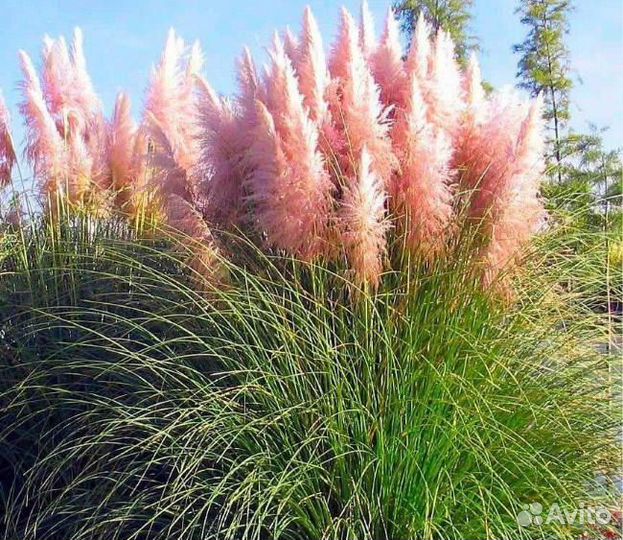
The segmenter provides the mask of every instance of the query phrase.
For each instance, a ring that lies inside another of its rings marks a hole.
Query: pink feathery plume
[[[112,176],[109,165],[107,153],[108,135],[108,126],[101,109],[93,113],[83,134],[83,137],[92,161],[91,178],[91,186],[94,191],[102,193],[110,189],[112,184]]]
[[[70,202],[77,204],[84,203],[90,187],[93,162],[84,141],[79,135],[70,135],[67,144],[67,153],[68,157],[67,168],[67,196]]]
[[[181,82],[180,97],[181,101],[181,105],[185,123],[183,127],[192,132],[196,131],[194,123],[194,117],[196,113],[196,104],[194,98],[194,92],[196,83],[196,79],[200,74],[204,61],[203,53],[197,40],[190,49],[185,67],[184,76]]]
[[[192,86],[194,81],[194,77],[198,75],[203,67],[204,61],[203,53],[200,45],[199,41],[195,41],[191,47],[187,63],[186,70],[186,74],[187,84]]]
[[[429,120],[436,125],[447,132],[451,137],[455,137],[459,128],[463,107],[463,98],[461,74],[459,67],[455,59],[455,51],[454,44],[450,36],[444,31],[439,31],[435,38],[431,59],[429,79],[425,94],[429,110]]]
[[[153,176],[150,181],[156,189],[158,195],[165,201],[174,194],[190,202],[195,202],[196,196],[194,187],[189,183],[188,170],[179,164],[178,155],[174,142],[170,139],[168,134],[155,116],[149,114],[146,120],[147,130],[152,151],[149,155],[149,165],[153,170]]]
[[[381,100],[385,106],[403,106],[402,98],[405,95],[403,90],[406,79],[406,74],[402,58],[403,54],[400,38],[398,24],[391,9],[389,9],[387,16],[386,24],[380,44],[376,51],[371,58],[372,71],[375,79],[381,90]]]
[[[534,182],[540,178],[543,173],[544,159],[543,118],[543,95],[541,93],[531,104],[526,117],[522,123],[518,138],[518,142],[515,157],[516,166],[517,166],[516,174],[528,176],[532,179],[530,189],[534,188]]]
[[[255,101],[258,99],[263,99],[263,95],[256,68],[251,54],[249,49],[245,47],[242,55],[238,60],[238,69],[237,76],[239,92],[238,93],[238,100],[239,108],[243,111],[243,115],[253,117],[255,116],[256,108]]]
[[[43,193],[47,196],[55,193],[63,189],[63,182],[66,175],[66,154],[63,140],[48,109],[39,80],[31,60],[24,51],[20,51],[20,61],[24,79],[21,85],[24,99],[20,105],[20,111],[26,123],[26,141],[25,156],[32,166],[34,174],[40,183]]]
[[[420,85],[423,89],[428,81],[431,50],[430,37],[431,30],[429,25],[421,13],[417,20],[414,35],[406,62],[406,70],[409,75],[417,77]]]
[[[84,136],[85,143],[92,160],[91,181],[91,186],[94,191],[101,192],[108,191],[111,187],[112,177],[107,156],[107,144],[108,140],[107,123],[101,111],[93,115]]]
[[[184,61],[185,44],[171,29],[158,66],[152,72],[151,83],[147,97],[143,127],[144,131],[153,144],[153,151],[149,157],[149,165],[154,168],[154,180],[160,195],[166,197],[175,193],[189,201],[194,201],[197,179],[194,173],[198,158],[196,123],[196,103],[193,90],[196,71],[201,64],[201,54],[198,46],[193,47],[188,58]]]
[[[53,40],[46,36],[43,52],[43,65],[42,76],[44,93],[50,112],[55,118],[62,132],[72,125],[80,129],[86,129],[91,116],[102,108],[87,71],[83,47],[83,37],[80,29],[76,28],[74,32],[74,39],[70,53],[69,49],[63,37]]]
[[[330,76],[327,69],[322,37],[311,9],[307,6],[304,13],[300,50],[298,61],[295,67],[299,78],[299,87],[304,99],[304,103],[308,107],[311,118],[321,125],[328,120],[328,106],[324,96],[330,81]]]
[[[101,105],[98,97],[94,90],[92,82],[87,70],[86,60],[83,47],[83,35],[80,28],[75,28],[71,54],[71,58],[73,70],[73,89],[75,105],[83,114],[87,118],[101,110]]]
[[[489,113],[489,102],[486,97],[482,84],[480,69],[476,56],[472,54],[463,78],[463,88],[465,99],[465,108],[456,143],[457,147],[457,155],[455,161],[455,166],[460,167],[465,159],[464,153],[470,151],[470,143],[479,133],[486,121]]]
[[[263,124],[257,136],[272,139],[261,143],[259,148],[274,147],[273,156],[262,156],[257,149],[252,153],[259,163],[272,158],[275,176],[267,179],[262,174],[258,180],[251,174],[251,199],[257,204],[259,223],[270,244],[302,259],[312,260],[326,253],[326,232],[329,216],[332,185],[318,148],[318,132],[316,124],[308,117],[298,86],[294,70],[277,36],[271,54],[271,67],[266,83],[267,98],[266,111],[261,110]],[[260,165],[261,171],[268,168],[264,165]]]
[[[329,109],[328,94],[330,92],[331,78],[328,70],[322,37],[310,8],[306,7],[304,14],[299,55],[295,68],[298,76],[300,92],[303,96],[305,105],[308,109],[310,118],[318,125],[320,137],[319,144],[328,161],[333,162],[343,142],[335,128]]]
[[[158,121],[163,124],[175,121],[174,115],[179,107],[178,99],[181,75],[179,65],[182,49],[173,29],[168,34],[166,43],[159,63],[152,73],[146,103],[146,111],[155,116]],[[172,126],[170,131],[175,131]]]
[[[532,104],[526,116],[523,120],[511,158],[511,165],[507,173],[507,180],[504,193],[500,193],[495,203],[501,207],[493,213],[496,217],[495,222],[490,225],[490,241],[485,250],[485,283],[489,284],[508,264],[513,262],[521,253],[521,249],[538,230],[543,223],[546,215],[539,193],[539,185],[544,169],[544,148],[542,110],[542,99],[540,95]]]
[[[496,220],[497,213],[505,202],[505,197],[510,192],[508,188],[514,150],[526,111],[525,105],[519,101],[515,94],[501,93],[490,103],[489,114],[482,126],[471,139],[468,147],[463,151],[464,159],[461,172],[460,185],[469,199],[469,216],[472,220],[483,221],[482,225],[488,225]]]
[[[46,34],[43,36],[43,40],[42,57],[44,61],[46,61],[45,60],[51,51],[52,48],[55,40],[50,37],[50,36]]]
[[[280,109],[284,104],[284,100],[286,81],[286,77],[285,70],[280,68],[277,62],[283,57],[287,58],[283,63],[287,62],[290,66],[292,65],[287,57],[279,34],[275,31],[273,35],[272,46],[268,51],[270,59],[270,64],[264,64],[261,80],[263,91],[263,97],[260,99],[264,104],[272,115],[275,111],[279,116],[281,113]],[[273,116],[274,121],[280,119]]]
[[[245,46],[242,54],[237,61],[237,75],[238,91],[235,102],[236,108],[239,112],[240,120],[240,136],[246,146],[249,147],[253,144],[254,131],[258,124],[256,100],[265,100],[265,92],[258,75],[250,50]]]
[[[141,211],[149,208],[150,204],[153,200],[153,179],[149,172],[149,164],[150,138],[144,125],[137,128],[134,140],[130,170],[132,171],[131,180],[127,193],[121,192],[121,195],[117,197],[117,205],[128,213],[135,216]]]
[[[360,16],[359,35],[360,45],[362,49],[363,53],[366,58],[370,58],[376,49],[376,41],[374,20],[369,8],[367,0],[363,0],[361,6]]]
[[[465,99],[465,108],[454,140],[455,148],[453,159],[453,167],[458,171],[464,171],[469,163],[474,157],[474,152],[478,152],[483,130],[490,113],[490,104],[483,89],[480,68],[476,57],[473,53],[470,58],[462,80],[463,92]]]
[[[83,139],[82,143],[74,143],[74,147],[79,144],[80,149],[68,149],[68,159],[75,162],[78,154],[89,153],[92,170],[87,177],[92,187],[102,190],[108,188],[110,175],[107,169],[106,158],[106,125],[101,109],[101,105],[95,92],[86,68],[86,62],[83,50],[83,40],[81,30],[76,27],[71,53],[63,37],[53,40],[47,37],[44,42],[42,78],[43,82],[43,91],[50,114],[55,121],[58,130],[64,140],[79,137]],[[76,165],[68,163],[68,185],[78,182],[82,184],[85,179],[71,179],[72,171],[77,170]]]
[[[207,224],[197,210],[185,199],[177,195],[173,195],[166,201],[165,210],[168,224],[173,228],[194,240],[212,242],[212,235]]]
[[[282,218],[275,204],[281,202],[281,197],[275,195],[275,183],[281,178],[280,172],[286,169],[288,164],[279,140],[272,115],[261,101],[256,100],[256,122],[254,132],[253,143],[249,150],[249,161],[252,166],[252,171],[247,180],[250,202],[256,204],[259,215],[256,216],[257,224],[262,230],[272,228],[275,222]],[[266,235],[270,236],[273,231],[269,230]]]
[[[329,70],[332,78],[347,79],[349,71],[349,64],[352,63],[352,57],[358,49],[362,57],[361,49],[359,45],[359,34],[354,21],[350,13],[342,6],[337,39],[330,54],[329,63]]]
[[[450,167],[452,152],[451,142],[446,133],[428,122],[426,106],[417,80],[414,76],[411,80],[411,92],[404,110],[400,111],[393,133],[394,144],[401,163],[401,169],[395,175],[392,192],[392,205],[398,218],[398,231],[405,236],[405,246],[410,253],[430,260],[434,256],[438,256],[443,249],[453,212],[451,182],[453,176]]]
[[[111,187],[117,194],[120,202],[126,201],[134,175],[134,153],[137,133],[137,129],[131,115],[131,104],[130,99],[125,93],[118,93],[112,119],[109,130],[108,157],[111,174]]]
[[[243,187],[245,175],[243,160],[248,147],[241,135],[241,120],[236,113],[230,101],[220,97],[203,78],[197,77],[198,100],[199,146],[200,150],[201,178],[199,189],[205,199],[205,213],[209,221],[225,227],[242,223],[244,210],[243,199]]]
[[[189,268],[194,272],[194,278],[199,278],[195,285],[200,288],[207,287],[209,289],[216,285],[221,286],[226,279],[225,270],[220,263],[217,246],[215,246],[211,232],[203,218],[196,208],[183,198],[177,195],[172,195],[167,201],[164,208],[168,225],[183,235],[179,245],[188,248],[189,241],[192,243],[188,263]]]
[[[339,89],[331,104],[331,111],[337,128],[341,131],[345,146],[341,162],[341,173],[352,178],[364,145],[372,160],[372,169],[375,176],[384,186],[388,186],[392,174],[397,165],[388,134],[389,126],[387,116],[388,110],[383,108],[380,101],[379,90],[369,69],[359,45],[356,27],[351,15],[343,9],[338,42],[334,48],[332,58],[333,74],[341,79]]]
[[[489,106],[489,113],[484,123],[470,142],[462,168],[460,184],[468,203],[467,210],[469,220],[477,231],[480,245],[477,255],[482,264],[485,285],[491,284],[505,267],[509,266],[518,256],[524,243],[535,233],[544,216],[542,205],[538,195],[538,185],[542,170],[542,146],[540,110],[539,100],[529,109],[513,94],[503,93],[494,97]],[[503,280],[500,284],[503,289],[507,288]]]
[[[482,112],[483,106],[486,100],[485,92],[482,83],[482,78],[479,64],[475,53],[471,53],[467,68],[464,74],[462,83],[466,104],[467,112],[477,118]]]
[[[81,118],[84,126],[83,136],[92,161],[91,180],[92,187],[101,191],[109,189],[112,181],[106,149],[108,136],[107,129],[107,124],[102,112],[101,103],[95,91],[90,77],[87,70],[86,60],[83,47],[83,35],[79,27],[74,29],[74,38],[71,51],[71,59],[73,71],[73,78],[72,107]]]
[[[242,55],[237,60],[237,75],[238,91],[233,105],[239,119],[239,130],[240,144],[243,149],[241,162],[241,166],[245,171],[253,168],[250,149],[255,143],[255,132],[259,128],[260,120],[257,115],[258,108],[256,102],[257,100],[266,101],[266,95],[265,88],[260,79],[250,51],[248,47],[244,47]],[[246,178],[241,181],[244,189]]]
[[[72,107],[73,81],[73,70],[67,45],[63,37],[53,40],[46,36],[43,52],[42,81],[42,87],[49,112],[54,118],[60,130],[64,132],[67,128],[66,124],[71,113],[73,121],[79,119]]]
[[[11,171],[16,162],[16,155],[10,128],[10,115],[2,94],[0,92],[0,190],[10,184],[11,180]]]
[[[299,49],[299,43],[296,36],[293,33],[289,27],[286,27],[283,38],[284,45],[284,49],[287,56],[294,66],[298,62]]]
[[[183,46],[173,30],[170,30],[167,39],[159,64],[153,71],[146,101],[145,112],[146,125],[150,128],[149,118],[155,119],[157,124],[155,131],[160,131],[167,137],[172,150],[182,155],[178,156],[183,160],[184,156],[184,142],[180,127],[181,115],[183,105],[181,97],[183,85],[183,75],[181,69],[181,58],[183,51]]]
[[[195,94],[196,84],[196,79],[199,75],[204,61],[203,54],[198,41],[196,41],[191,48],[185,68],[185,73],[180,94],[180,100],[181,104],[180,111],[180,129],[189,157],[189,173],[194,174],[193,168],[196,166],[199,158],[199,148],[197,143],[199,135],[197,123],[197,102]]]
[[[357,285],[369,284],[373,287],[378,286],[383,267],[386,250],[386,240],[385,235],[388,229],[388,223],[385,217],[385,197],[381,186],[371,169],[371,157],[364,146],[361,152],[356,178],[346,187],[342,198],[339,216],[342,234],[341,238],[353,277],[354,281]]]

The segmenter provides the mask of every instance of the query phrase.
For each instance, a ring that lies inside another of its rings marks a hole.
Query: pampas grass
[[[31,540],[195,539],[390,540],[577,538],[583,529],[557,523],[521,528],[515,517],[527,502],[557,503],[572,511],[582,503],[613,505],[612,493],[594,488],[594,474],[611,473],[616,461],[615,430],[621,413],[614,410],[610,358],[597,352],[608,328],[585,295],[604,284],[594,259],[572,257],[570,246],[586,240],[555,224],[535,237],[545,218],[538,186],[542,169],[541,105],[504,93],[485,95],[476,58],[460,70],[450,38],[419,19],[412,48],[405,58],[391,11],[378,41],[365,3],[359,24],[343,9],[335,42],[326,49],[311,10],[304,12],[301,33],[275,34],[266,69],[260,74],[248,49],[238,61],[236,96],[220,97],[202,76],[200,46],[188,47],[172,30],[153,72],[139,124],[133,124],[129,98],[120,94],[110,121],[106,121],[88,75],[79,30],[70,48],[62,38],[45,41],[40,73],[23,52],[22,114],[27,125],[26,156],[37,180],[44,212],[2,226],[0,237],[0,485],[3,538]],[[9,175],[15,159],[6,112],[0,106],[0,174]]]
[[[46,39],[40,78],[25,52],[21,54],[24,75],[22,112],[28,128],[26,155],[34,170],[45,206],[60,196],[71,208],[84,208],[100,215],[113,212],[127,215],[134,224],[167,218],[170,198],[182,198],[188,206],[190,220],[199,216],[212,231],[242,231],[266,251],[335,267],[371,286],[378,286],[383,273],[399,268],[410,257],[433,260],[445,257],[451,245],[479,230],[473,248],[475,265],[485,286],[498,282],[504,295],[510,291],[496,277],[507,272],[545,220],[538,184],[543,170],[540,99],[530,104],[507,92],[485,96],[475,56],[462,71],[454,59],[454,44],[443,30],[433,36],[425,20],[418,21],[413,46],[406,56],[401,47],[396,19],[390,9],[382,35],[377,41],[368,9],[363,5],[360,25],[343,9],[336,38],[327,51],[310,8],[305,10],[300,37],[289,30],[273,39],[267,68],[260,75],[247,49],[238,64],[239,91],[232,97],[219,96],[201,76],[202,53],[198,44],[188,47],[172,29],[150,80],[140,125],[133,126],[128,96],[119,95],[111,120],[106,123],[86,69],[80,30],[76,32],[71,50],[63,39]],[[353,216],[368,213],[372,198],[361,194],[361,161],[366,161],[375,180],[375,213],[366,224],[368,239],[353,248]],[[402,246],[404,252],[383,256],[386,245]],[[375,254],[363,254],[371,245],[377,246]]]
[[[12,137],[11,135],[10,116],[2,94],[0,94],[0,189],[7,186],[11,181],[11,173],[16,161],[16,155]]]

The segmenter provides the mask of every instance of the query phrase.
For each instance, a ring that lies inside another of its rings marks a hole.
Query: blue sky
[[[3,27],[0,36],[0,86],[13,113],[19,100],[17,51],[21,48],[37,58],[43,34],[70,36],[74,25],[83,28],[89,70],[107,111],[111,110],[116,92],[123,89],[129,92],[136,107],[140,107],[151,67],[158,59],[168,28],[173,27],[189,42],[199,39],[206,55],[205,74],[218,91],[229,94],[234,88],[234,62],[244,44],[249,45],[255,53],[261,55],[275,28],[291,27],[298,30],[304,6],[310,4],[328,42],[334,38],[340,5],[358,14],[360,0],[228,0],[3,0]],[[610,128],[605,137],[608,147],[623,146],[623,0],[576,0],[576,9],[572,15],[569,42],[576,87],[573,92],[573,128],[586,131],[588,120]],[[522,40],[526,32],[513,12],[518,0],[475,0],[473,32],[480,39],[483,74],[495,87],[515,84],[517,56],[511,52],[512,45]],[[391,0],[369,0],[379,31]],[[20,141],[23,131],[14,113],[15,135]]]

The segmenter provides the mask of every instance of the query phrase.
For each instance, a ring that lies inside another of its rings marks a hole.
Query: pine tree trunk
[[[562,185],[562,177],[561,164],[562,158],[560,148],[560,131],[556,98],[553,76],[551,52],[550,49],[549,44],[546,44],[547,61],[549,77],[549,88],[551,95],[554,126],[554,153],[556,161],[556,166],[558,183]],[[548,31],[548,20],[545,14],[543,21],[544,28]]]
[[[557,169],[557,173],[558,183],[561,184],[562,182],[562,177],[561,164],[562,158],[560,148],[560,140],[559,127],[558,114],[556,102],[555,91],[552,85],[551,87],[552,105],[554,126],[555,136],[555,156]]]

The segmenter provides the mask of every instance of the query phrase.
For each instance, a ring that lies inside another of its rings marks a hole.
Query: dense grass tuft
[[[426,267],[413,260],[409,270],[385,276],[378,292],[359,290],[331,270],[258,253],[241,239],[232,239],[251,253],[235,263],[227,262],[231,285],[226,288],[198,288],[181,255],[162,249],[166,241],[138,240],[122,225],[78,217],[69,225],[24,229],[4,234],[0,301],[3,348],[0,381],[3,528],[6,539],[327,539],[344,540],[574,537],[579,532],[555,525],[546,530],[518,527],[515,517],[523,504],[536,501],[575,509],[580,502],[597,501],[591,482],[595,473],[611,469],[616,451],[613,434],[617,419],[610,397],[609,361],[593,347],[601,339],[594,315],[560,283],[579,270],[571,258],[554,256],[544,247],[532,253],[512,304],[490,296],[466,270],[460,256]]]

